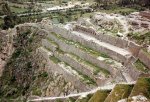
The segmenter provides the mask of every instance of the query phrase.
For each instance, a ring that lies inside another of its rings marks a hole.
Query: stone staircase
[[[84,97],[83,93],[79,94],[75,96],[71,96],[66,98],[60,98],[58,97],[54,99],[53,97],[52,97],[48,99],[47,97],[47,99],[43,97],[44,98],[39,98],[31,100],[29,101],[32,102],[150,102],[150,78],[148,77],[139,77],[136,83],[132,83],[128,84],[129,83],[124,83],[116,84],[114,88],[112,89],[98,89],[97,91],[93,92],[86,94],[86,92]]]

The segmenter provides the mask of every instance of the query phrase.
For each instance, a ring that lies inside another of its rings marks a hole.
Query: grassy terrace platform
[[[19,7],[21,8],[12,6],[10,8],[12,12],[19,13],[27,12],[29,10],[25,8],[23,8]]]
[[[88,102],[104,102],[106,98],[109,94],[111,90],[98,90],[91,98]]]
[[[149,73],[147,72],[149,71],[146,65],[144,65],[144,63],[139,60],[137,60],[134,64],[137,69],[145,73]]]
[[[143,49],[144,53],[148,56],[150,56],[150,52],[149,52],[145,49]]]
[[[149,99],[150,99],[150,78],[146,78],[142,77],[144,78],[139,78],[136,83],[131,93],[130,97],[139,95],[143,95]],[[130,101],[129,100],[129,102],[130,102]]]
[[[130,94],[132,90],[133,86],[134,85],[121,84],[117,84],[113,90],[111,92],[104,102],[117,102],[122,99],[128,98],[128,97]]]

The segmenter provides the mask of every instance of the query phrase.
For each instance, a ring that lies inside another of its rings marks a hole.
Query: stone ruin
[[[139,13],[139,15],[146,18],[150,20],[150,11],[143,11]]]
[[[45,39],[43,43],[46,49],[47,48],[52,49],[52,52],[56,52],[57,48],[58,49],[60,49],[64,52],[68,53],[72,53],[76,56],[77,54],[81,59],[85,59],[91,62],[92,63],[96,64],[100,67],[106,67],[108,68],[103,68],[109,70],[112,75],[114,75],[114,69],[109,68],[110,65],[106,64],[106,66],[102,60],[102,64],[100,60],[99,61],[89,54],[85,54],[88,53],[83,51],[82,50],[75,47],[72,47],[76,45],[71,45],[65,44],[65,40],[60,41],[55,38],[54,34],[58,35],[56,36],[61,36],[60,38],[68,40],[68,39],[72,41],[71,43],[79,42],[80,44],[88,47],[92,50],[104,53],[112,58],[111,60],[113,60],[119,62],[123,67],[127,68],[127,72],[129,73],[132,80],[136,80],[137,76],[142,72],[137,71],[139,70],[135,70],[134,69],[135,66],[133,64],[136,59],[134,58],[138,56],[139,51],[141,47],[138,45],[130,41],[122,40],[118,38],[116,38],[109,36],[107,39],[104,34],[98,34],[95,30],[91,28],[87,28],[79,25],[74,25],[76,26],[72,29],[74,30],[68,30],[66,29],[62,26],[53,25],[52,28],[51,33],[53,34],[48,34],[49,39],[53,40],[55,43],[59,45],[59,48],[56,46],[55,47],[49,44]],[[70,59],[67,54],[62,55],[58,55],[54,53],[53,55],[59,59],[63,60],[62,61],[70,63],[70,65],[74,67],[78,66],[79,69],[80,67],[82,68],[78,70],[85,72],[85,74],[92,77],[95,81],[99,82],[101,82],[105,80],[106,83],[109,81],[104,78],[97,80],[98,79],[89,73],[88,74],[88,69],[86,72],[86,69],[81,69],[84,68],[80,66],[76,62],[76,64],[71,61],[74,61]],[[83,35],[79,35],[75,33],[82,33],[91,37],[98,38],[98,40],[105,43],[110,44],[111,44],[109,49],[109,46],[102,46],[97,43],[93,42],[89,40],[89,41],[83,37],[80,37]],[[114,50],[111,50],[111,47],[120,48],[118,49],[123,50],[128,53],[125,55],[122,53],[118,52]],[[112,42],[115,41],[120,41],[120,43],[118,42]],[[118,43],[123,45],[117,45]],[[134,72],[136,71],[136,75]],[[125,43],[127,45],[124,45]],[[98,84],[101,85],[100,83]],[[102,37],[104,36],[104,38]],[[71,56],[70,54],[69,56]],[[94,79],[96,78],[96,80]],[[105,40],[106,39],[108,40]],[[69,44],[69,41],[68,42]],[[112,45],[114,46],[111,46]],[[126,50],[127,49],[129,50]]]
[[[133,29],[140,31],[139,29],[143,30],[141,32],[145,30],[150,30],[150,22],[149,24],[150,20],[150,15],[149,17],[150,13],[149,11],[142,11],[144,12],[133,13],[129,15],[129,19],[128,19],[130,24],[132,25]]]
[[[122,39],[118,37],[115,37],[101,33],[97,33],[94,29],[75,24],[69,27],[74,27],[69,29],[65,28],[65,26],[61,25],[53,25],[49,28],[43,27],[47,33],[47,38],[43,39],[42,43],[43,47],[42,46],[39,50],[43,56],[47,59],[47,62],[48,70],[60,73],[66,78],[64,79],[72,83],[80,92],[89,90],[98,86],[102,87],[108,85],[116,84],[119,82],[126,82],[131,83],[133,84],[125,84],[126,87],[134,84],[132,82],[138,80],[139,75],[148,74],[149,76],[149,71],[146,73],[136,68],[135,64],[138,59],[142,61],[147,66],[148,71],[150,67],[148,62],[150,62],[150,57],[143,57],[143,52],[141,55],[141,51],[143,51],[141,46],[131,41]],[[104,102],[110,102],[111,98],[111,94],[113,94],[117,85],[116,85],[111,93],[106,97]],[[75,94],[75,96],[70,96],[70,97],[75,99],[76,100],[83,99],[79,97],[82,94],[78,93],[80,94]],[[59,99],[65,102],[69,100],[69,96],[65,96],[67,97],[58,98]],[[97,68],[101,70],[100,73],[95,74],[94,70],[98,71]],[[132,86],[131,90],[135,90],[138,88],[134,88],[137,86],[134,82],[135,86]],[[132,100],[132,96],[137,96],[131,93],[128,97]],[[86,75],[90,78],[87,79],[83,79],[86,77],[82,77],[82,75]],[[124,84],[120,84],[119,88],[123,89],[124,85]],[[59,59],[58,63],[57,61],[56,63],[52,58]],[[146,102],[149,99],[145,98]],[[54,98],[55,102],[57,99],[57,97],[55,100]],[[86,101],[89,102],[93,102],[91,101]],[[91,83],[93,84],[88,84]],[[117,93],[120,94],[122,93]]]

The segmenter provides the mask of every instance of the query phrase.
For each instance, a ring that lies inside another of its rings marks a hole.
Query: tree
[[[2,4],[2,11],[4,15],[11,15],[12,13],[7,3],[3,3],[5,4]]]

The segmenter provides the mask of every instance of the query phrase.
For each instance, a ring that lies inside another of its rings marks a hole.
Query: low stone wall
[[[43,46],[47,48],[48,48],[54,52],[58,47],[51,43],[46,39],[43,39],[42,42],[42,46]]]
[[[150,70],[150,55],[146,52],[142,50],[140,50],[138,56],[141,62],[143,62]]]
[[[88,29],[82,26],[77,25],[72,29],[74,30],[78,30],[88,33],[92,35],[97,35],[97,33],[94,29],[90,28],[88,28]]]

